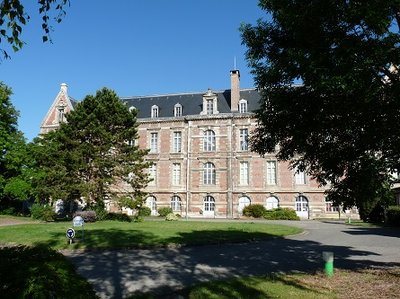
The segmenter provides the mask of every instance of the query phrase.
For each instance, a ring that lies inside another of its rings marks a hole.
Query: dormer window
[[[182,105],[178,103],[176,105],[175,103],[174,110],[174,116],[177,117],[181,117],[182,115]]]
[[[206,115],[219,114],[218,109],[217,94],[213,93],[209,88],[207,92],[207,93],[203,95],[203,109],[201,113],[202,115]]]
[[[159,107],[157,105],[153,105],[151,108],[151,118],[158,118],[159,114]]]
[[[64,122],[64,119],[65,107],[62,105],[61,104],[58,108],[57,120],[59,124],[60,123]]]
[[[248,112],[248,104],[246,100],[243,99],[239,101],[239,111],[240,113],[244,113]]]

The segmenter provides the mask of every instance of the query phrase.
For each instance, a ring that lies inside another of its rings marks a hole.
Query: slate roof
[[[174,106],[179,103],[182,107],[182,116],[199,115],[202,110],[203,98],[204,92],[197,93],[192,93],[170,94],[164,95],[144,96],[122,97],[121,100],[126,103],[128,107],[135,107],[138,111],[137,118],[151,118],[151,107],[156,104],[159,108],[159,118],[170,117],[174,117]],[[258,91],[254,89],[244,89],[240,91],[240,99],[245,99],[248,103],[248,112],[253,112],[258,108],[260,96]],[[232,113],[230,108],[231,94],[231,90],[226,90],[222,91],[211,91],[216,94],[217,94],[218,108],[219,113]]]

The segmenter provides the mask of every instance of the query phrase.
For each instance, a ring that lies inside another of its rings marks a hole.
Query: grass
[[[203,283],[180,290],[166,296],[166,298],[179,298],[200,299],[204,298],[215,299],[228,299],[232,298],[251,299],[272,298],[293,299],[317,299],[350,298],[354,299],[375,298],[397,298],[400,293],[400,268],[383,270],[381,269],[367,269],[355,271],[343,270],[336,270],[333,277],[327,277],[324,273],[308,274],[296,274],[240,278]],[[130,299],[149,299],[160,298],[149,294],[142,294],[130,297]]]
[[[0,227],[0,244],[5,245],[21,244],[26,245],[45,245],[54,249],[96,249],[119,248],[134,248],[160,246],[167,246],[176,244],[189,245],[198,245],[214,243],[238,242],[282,236],[300,233],[302,229],[281,225],[259,223],[225,222],[176,221],[172,222],[162,221],[147,221],[139,223],[134,223],[111,221],[103,221],[105,222],[88,223],[84,225],[84,231],[79,227],[75,228],[76,234],[75,243],[69,245],[66,236],[66,230],[71,226],[71,222],[64,222],[18,225]]]

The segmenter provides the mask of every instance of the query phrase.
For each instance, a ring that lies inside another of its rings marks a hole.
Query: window
[[[241,216],[243,212],[243,210],[245,207],[250,205],[251,203],[250,199],[246,196],[243,196],[239,198],[238,211],[238,212]]]
[[[326,212],[338,212],[339,210],[338,206],[333,205],[333,203],[329,201],[326,201],[325,204],[325,208]]]
[[[147,196],[146,202],[146,206],[150,208],[151,210],[151,215],[155,216],[155,215],[159,214],[157,212],[157,202],[155,197],[153,196],[149,196],[148,198]]]
[[[176,105],[175,103],[174,110],[174,116],[177,117],[181,117],[182,115],[182,105],[178,103]]]
[[[304,196],[301,195],[296,198],[296,205],[295,207],[297,212],[308,212],[308,199]]]
[[[181,164],[179,163],[173,163],[172,168],[172,185],[176,186],[181,184]]]
[[[65,122],[64,121],[64,106],[59,106],[58,108],[58,112],[57,119],[59,123]]]
[[[159,107],[157,105],[153,105],[151,108],[151,118],[158,118],[159,114]]]
[[[208,162],[204,164],[203,169],[203,184],[211,185],[215,185],[216,183],[216,172],[214,163]]]
[[[209,115],[214,114],[214,103],[213,99],[207,99],[206,102],[206,114]]]
[[[267,161],[267,184],[270,185],[276,185],[276,161]]]
[[[245,162],[241,161],[240,164],[240,185],[248,185],[249,183],[249,167],[248,162]]]
[[[154,132],[152,134],[151,132],[150,145],[150,153],[157,153],[158,151],[158,133]]]
[[[266,199],[266,204],[265,208],[268,210],[275,209],[279,207],[279,201],[275,196],[271,196]]]
[[[239,101],[239,112],[242,113],[246,113],[248,110],[247,105],[247,101],[243,99]]]
[[[156,164],[152,164],[149,168],[149,179],[151,180],[148,185],[150,186],[154,186],[156,185],[157,173],[157,166]]]
[[[302,185],[306,184],[306,177],[305,172],[297,170],[296,169],[295,177],[295,181],[296,185]]]
[[[248,129],[240,129],[240,150],[243,151],[248,151]]]
[[[215,200],[212,196],[208,195],[204,198],[204,212],[214,212],[215,210]]]
[[[175,195],[173,197],[172,195],[171,202],[171,209],[174,211],[181,211],[181,200],[179,196]]]
[[[176,153],[180,153],[181,151],[182,137],[182,133],[178,131],[176,132],[174,132],[173,139],[173,152]]]
[[[203,150],[206,151],[215,151],[216,149],[216,141],[215,132],[211,130],[208,130],[204,132],[203,145]]]

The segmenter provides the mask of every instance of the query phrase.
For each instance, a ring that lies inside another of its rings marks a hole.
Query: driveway
[[[156,294],[166,294],[172,289],[199,282],[233,277],[283,272],[311,272],[323,269],[322,251],[333,251],[335,258],[335,267],[350,269],[370,267],[400,267],[400,230],[387,228],[366,228],[346,225],[339,222],[301,221],[276,221],[274,222],[302,227],[306,233],[281,239],[273,239],[248,243],[198,246],[192,247],[89,252],[71,252],[66,254],[76,266],[79,273],[90,281],[101,298],[123,298],[133,293],[150,291]]]

